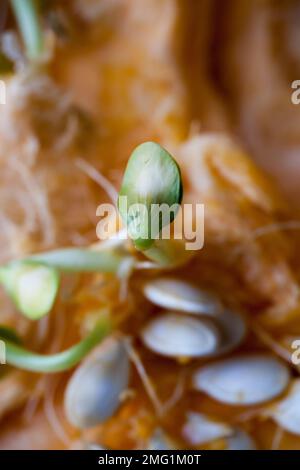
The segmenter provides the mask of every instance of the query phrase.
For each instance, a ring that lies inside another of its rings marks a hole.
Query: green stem
[[[48,265],[61,271],[70,272],[94,272],[115,273],[118,271],[122,263],[127,258],[111,251],[94,251],[89,249],[71,248],[66,248],[43,253],[30,256],[27,260]]]
[[[34,62],[40,59],[44,50],[44,39],[42,29],[40,23],[37,4],[35,0],[11,0],[11,4],[15,14],[25,45],[28,59]]]
[[[144,255],[152,261],[156,263],[161,266],[165,267],[174,265],[174,255],[172,252],[171,254],[167,251],[165,249],[164,244],[163,246],[160,240],[160,244],[157,240],[151,247],[144,251],[143,252]]]
[[[142,252],[145,256],[159,265],[164,268],[170,268],[178,266],[187,262],[191,258],[192,252],[185,251],[185,245],[183,240],[167,239],[157,239],[151,247],[146,250]]]
[[[6,359],[7,363],[18,368],[34,372],[47,373],[52,373],[64,371],[73,367],[91,351],[102,339],[108,335],[111,329],[111,326],[107,318],[98,323],[94,330],[81,341],[65,351],[52,355],[43,355],[34,353],[23,348],[4,338],[6,349]]]

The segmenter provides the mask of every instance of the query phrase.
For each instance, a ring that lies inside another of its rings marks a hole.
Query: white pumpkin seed
[[[235,431],[233,435],[226,439],[227,447],[226,445],[226,450],[256,450],[256,445],[252,438],[245,432],[243,430],[239,429],[235,429]]]
[[[220,340],[220,334],[215,324],[209,319],[198,319],[176,313],[169,312],[151,320],[142,331],[141,336],[144,343],[149,349],[161,355],[176,358],[183,358],[205,357],[215,352],[218,348]]]
[[[188,412],[186,422],[184,425],[182,432],[183,437],[187,442],[193,446],[197,446],[223,438],[230,436],[234,433],[234,430],[229,426],[223,423],[213,420],[204,414],[196,412]]]
[[[224,354],[232,350],[238,346],[242,341],[245,336],[247,328],[244,319],[237,313],[227,309],[218,315],[215,320],[221,331],[221,342],[219,347],[217,351],[216,350],[216,355]]]
[[[213,398],[221,402],[233,405],[249,405],[256,404],[270,400],[281,394],[289,383],[290,375],[288,367],[282,362],[276,358],[266,354],[255,354],[231,358],[219,361],[201,368],[194,374],[193,381],[194,387],[198,390],[205,392]]]
[[[273,418],[277,424],[287,431],[300,436],[300,379],[295,379],[292,384],[287,396],[269,410],[271,411],[266,413]]]
[[[147,282],[143,287],[143,291],[146,298],[154,304],[167,309],[180,311],[193,314],[203,313],[201,314],[213,315],[219,313],[222,309],[221,303],[215,296],[192,285],[184,281],[170,277],[160,277]]]
[[[65,394],[65,408],[66,416],[73,425],[79,428],[84,428],[91,427],[100,423],[111,417],[118,407],[120,403],[120,395],[127,389],[129,380],[129,362],[124,343],[121,339],[110,338],[94,350],[83,362],[70,379]]]

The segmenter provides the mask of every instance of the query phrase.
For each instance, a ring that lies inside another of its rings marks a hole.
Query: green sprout
[[[18,309],[27,317],[32,320],[37,320],[49,313],[53,306],[59,286],[59,276],[57,271],[49,266],[27,261],[22,261],[18,262],[13,262],[0,269],[0,281],[3,285]]]
[[[99,252],[86,249],[61,249],[33,256],[24,260],[10,263],[0,269],[0,281],[20,311],[28,318],[32,320],[40,319],[50,311],[54,303],[59,286],[59,271],[72,272],[96,272],[117,273],[122,266],[123,262],[127,263],[130,258],[110,252]],[[9,330],[5,327],[0,327],[0,339],[5,340],[7,364],[23,369],[35,372],[50,373],[63,371],[73,367],[93,349],[112,330],[109,318],[105,317],[99,322],[91,333],[81,341],[65,351],[52,355],[42,355],[26,350],[15,341],[16,336],[13,331]]]
[[[173,240],[159,238],[162,230],[174,220],[182,199],[182,181],[179,167],[171,155],[157,143],[147,142],[137,147],[132,154],[126,169],[118,201],[119,211],[136,248],[162,267],[170,266],[181,256]],[[0,267],[0,281],[20,311],[30,320],[37,320],[49,313],[54,304],[59,287],[60,272],[100,272],[121,275],[127,269],[138,268],[138,261],[127,252],[125,246],[113,249],[71,248],[60,249],[33,255]],[[15,336],[4,327],[0,327],[0,339],[5,340],[7,363],[22,369],[38,372],[47,373],[63,371],[74,366],[111,331],[111,322],[109,318],[102,318],[93,331],[84,339],[65,351],[52,355],[42,355],[27,350],[15,341]],[[161,206],[166,206],[168,217],[164,219],[160,210]]]
[[[54,373],[64,371],[73,367],[79,362],[104,338],[109,334],[111,327],[109,320],[104,317],[84,339],[68,349],[59,353],[51,355],[45,355],[34,353],[23,348],[11,340],[11,333],[7,336],[4,328],[0,328],[0,338],[5,342],[6,350],[6,360],[7,364],[14,366],[18,368],[34,372],[47,373]]]
[[[130,258],[113,251],[98,251],[85,248],[66,248],[51,251],[30,256],[29,261],[33,261],[37,263],[41,263],[61,271],[64,272],[92,272],[117,273],[124,259]]]
[[[42,56],[44,51],[44,37],[40,21],[38,7],[36,0],[10,0],[11,4],[13,10],[22,36],[25,46],[27,58],[32,62],[38,62]]]
[[[121,217],[127,227],[128,233],[136,248],[144,253],[147,257],[162,264],[169,264],[170,259],[165,241],[159,238],[162,229],[173,221],[181,203],[183,191],[180,170],[176,162],[170,154],[158,144],[153,142],[147,142],[138,146],[132,154],[126,168],[118,201],[118,206]]]
[[[117,274],[120,269],[126,264],[131,262],[131,257],[122,255],[112,251],[98,251],[81,248],[65,248],[34,255],[19,261],[12,262],[0,268],[0,281],[20,312],[28,318],[32,320],[38,320],[50,312],[54,304],[59,286],[60,272],[93,272],[112,273]]]

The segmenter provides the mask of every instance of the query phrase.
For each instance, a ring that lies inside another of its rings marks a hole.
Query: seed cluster
[[[299,403],[300,397],[299,379],[292,381],[290,367],[275,356],[269,353],[234,353],[247,334],[247,325],[243,316],[226,308],[222,307],[222,303],[210,293],[176,277],[158,276],[143,284],[142,291],[147,300],[162,309],[146,322],[140,333],[140,337],[144,347],[156,355],[156,361],[165,356],[174,361],[193,365],[190,378],[190,387],[199,393],[199,400],[203,393],[215,401],[230,407],[244,407],[263,406],[259,415],[271,418],[285,430],[300,435]],[[108,418],[112,418],[120,407],[122,397],[130,385],[130,366],[125,338],[117,337],[109,340],[95,350],[76,371],[69,382],[65,396],[65,408],[70,421],[77,427],[86,428],[105,423]],[[186,413],[180,436],[192,448],[212,446],[214,442],[222,442],[224,448],[232,450],[245,449],[250,450],[258,447],[253,438],[240,427],[227,422],[221,417],[191,410]],[[148,441],[148,449],[175,449],[181,446],[161,428],[155,428]],[[224,354],[231,352],[229,357],[223,358]]]

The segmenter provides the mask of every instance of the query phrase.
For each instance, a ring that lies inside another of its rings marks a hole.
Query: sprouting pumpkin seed
[[[164,226],[170,224],[174,218],[178,210],[182,197],[182,186],[180,170],[177,164],[171,155],[163,148],[159,144],[152,142],[147,142],[138,146],[131,155],[126,168],[118,200],[118,206],[121,217],[123,221],[127,226],[129,236],[134,242],[136,248],[143,251],[149,249],[153,244]],[[167,220],[162,216],[161,209],[166,209]],[[174,207],[174,211],[169,210]]]
[[[33,262],[22,261],[11,263],[1,269],[0,276],[1,282],[19,310],[27,317],[32,320],[38,320],[48,313],[51,309],[55,301],[59,285],[59,277],[58,273],[54,268],[41,264]]]

